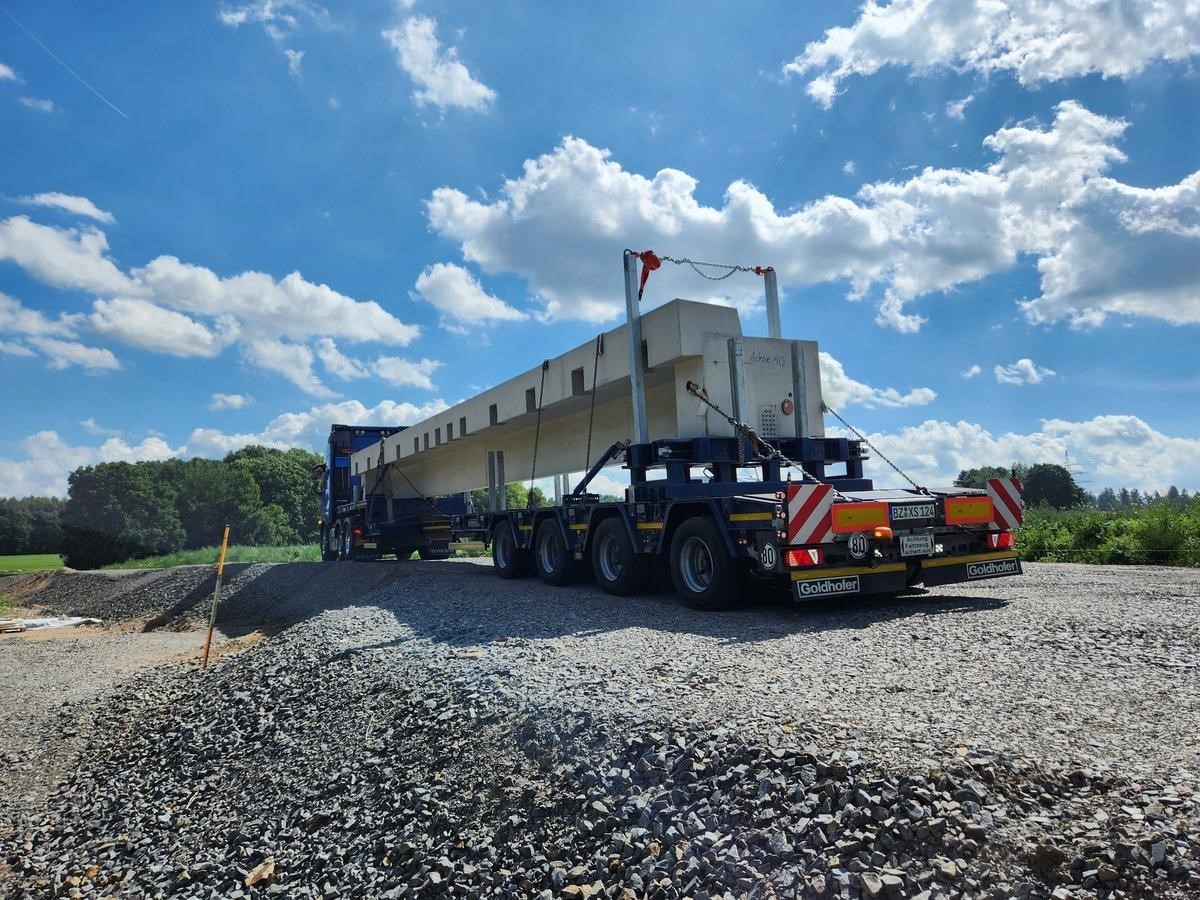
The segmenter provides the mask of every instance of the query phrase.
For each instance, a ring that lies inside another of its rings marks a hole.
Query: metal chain
[[[549,365],[549,360],[544,360],[542,364],[540,384],[538,391],[538,399],[537,416],[535,428],[535,439],[533,448],[530,483],[527,498],[527,509],[533,509],[533,495],[538,449],[540,438],[540,427],[542,416],[542,410],[545,378]]]
[[[686,386],[687,392],[701,401],[729,423],[738,435],[744,435],[749,438],[760,459],[770,459],[775,460],[788,467],[799,470],[804,480],[820,484],[825,483],[810,473],[800,464],[787,457],[777,448],[760,438],[751,427],[721,410],[707,395],[706,391],[689,381]],[[744,462],[744,454],[739,436],[738,445],[738,454],[739,462]],[[841,495],[835,488],[835,494]]]
[[[932,496],[931,492],[926,488],[920,485],[902,470],[884,454],[864,435],[851,425],[834,409],[823,403],[824,410],[830,413],[859,439],[864,443],[881,459],[886,463],[898,474],[912,485],[914,489],[923,494]]]
[[[593,373],[587,440],[587,447],[585,460],[584,473],[590,469],[590,455],[593,433],[594,415],[596,396],[599,354],[601,354],[603,345],[603,331],[597,337],[595,345]]]
[[[664,261],[679,265],[685,264],[690,266],[699,276],[711,281],[720,281],[728,278],[737,272],[755,272],[757,267],[734,264],[726,264],[698,261],[687,258],[677,258],[664,255],[659,258]],[[721,275],[711,275],[703,271],[699,267],[729,270]]]

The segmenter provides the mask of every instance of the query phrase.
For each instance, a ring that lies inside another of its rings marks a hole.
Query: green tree
[[[320,497],[311,490],[310,475],[312,468],[322,462],[320,455],[297,448],[284,451],[259,445],[251,445],[227,454],[223,461],[226,465],[243,469],[250,474],[258,486],[261,500],[264,505],[276,505],[285,512],[285,522],[282,528],[274,520],[271,532],[275,537],[269,543],[308,543],[317,540],[319,528],[316,521],[320,515]]]
[[[1115,511],[1118,507],[1118,499],[1115,493],[1111,487],[1107,487],[1098,494],[1096,501],[1096,505],[1099,510],[1106,511]]]
[[[79,468],[68,476],[69,497],[62,511],[63,533],[62,549],[68,566],[75,568],[94,568],[113,562],[176,551],[183,548],[187,537],[175,506],[176,494],[174,486],[160,476],[164,463],[140,463],[112,462]]]
[[[27,553],[30,542],[30,536],[32,531],[33,517],[26,505],[19,498],[0,498],[0,555],[11,555]]]
[[[954,486],[968,488],[984,489],[988,479],[1009,477],[1010,471],[1009,467],[989,466],[962,470],[954,482]]]
[[[1068,470],[1061,465],[1041,463],[1031,466],[1023,479],[1025,502],[1029,505],[1046,505],[1058,509],[1065,509],[1084,505],[1088,499],[1088,494],[1076,483]]]
[[[258,533],[260,529],[257,514],[262,505],[258,486],[250,472],[243,468],[208,459],[195,458],[187,461],[172,460],[162,464],[162,475],[177,488],[176,507],[186,533],[186,545],[189,549],[219,544],[224,525],[229,524],[235,540],[241,541]]]

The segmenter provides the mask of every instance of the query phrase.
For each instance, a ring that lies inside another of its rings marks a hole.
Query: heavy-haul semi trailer
[[[490,547],[496,573],[508,579],[536,572],[547,584],[564,585],[587,573],[608,593],[628,595],[648,587],[655,572],[665,567],[678,594],[693,607],[712,609],[735,605],[748,581],[789,581],[795,599],[898,592],[911,588],[1021,574],[1012,534],[1022,519],[1021,483],[1015,478],[992,479],[986,490],[912,487],[876,490],[862,472],[868,441],[825,435],[817,343],[780,338],[772,270],[756,270],[767,279],[769,338],[743,336],[736,309],[678,299],[640,315],[638,276],[656,268],[657,257],[626,252],[627,323],[414,426],[380,430],[373,440],[349,449],[347,477],[352,504],[331,508],[327,528],[342,541],[342,558],[378,554],[389,519],[423,507],[421,526],[450,539],[436,544],[439,555],[464,542]],[[504,509],[505,482],[556,477],[580,470],[586,474],[551,507]],[[605,502],[588,488],[603,468],[620,463],[631,482],[619,502]],[[487,486],[487,509],[468,509],[465,492]],[[387,546],[409,547],[407,536]]]

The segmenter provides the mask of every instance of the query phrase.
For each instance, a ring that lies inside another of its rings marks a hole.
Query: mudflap
[[[891,564],[874,568],[866,567],[841,568],[824,571],[792,572],[792,597],[797,602],[873,594],[894,594],[905,590],[908,585],[908,575],[907,566],[903,564]]]
[[[1011,552],[980,554],[966,557],[923,560],[919,581],[927,587],[956,583],[975,581],[1022,574],[1021,562],[1015,553]]]

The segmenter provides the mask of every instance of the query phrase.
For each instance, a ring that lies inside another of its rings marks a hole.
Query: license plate
[[[933,535],[900,535],[900,553],[901,557],[916,556],[930,556],[933,552]]]
[[[922,519],[933,519],[936,514],[936,504],[932,503],[893,505],[889,509],[892,523]]]
[[[361,546],[365,549],[377,549],[377,543],[373,542],[364,542]]]

